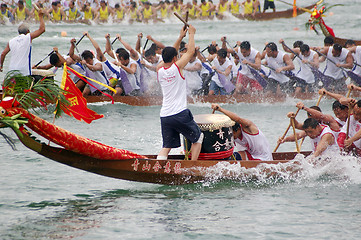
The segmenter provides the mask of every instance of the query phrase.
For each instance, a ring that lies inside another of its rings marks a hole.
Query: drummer
[[[223,113],[237,123],[233,127],[233,134],[235,141],[235,151],[234,155],[237,160],[263,160],[261,161],[273,160],[272,154],[270,150],[269,143],[268,141],[262,132],[253,122],[247,119],[239,117],[238,115],[232,112],[222,108],[217,104],[212,104],[212,109],[217,110]]]

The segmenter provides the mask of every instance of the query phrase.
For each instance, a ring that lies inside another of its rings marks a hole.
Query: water
[[[360,239],[360,207],[361,165],[356,158],[333,158],[330,163],[313,168],[303,162],[301,172],[297,174],[286,174],[277,179],[265,179],[258,173],[258,181],[246,178],[247,172],[234,166],[221,166],[213,171],[214,176],[225,170],[241,177],[239,181],[222,180],[182,186],[168,186],[131,182],[103,177],[59,164],[38,155],[25,148],[16,140],[18,151],[12,151],[4,140],[0,140],[0,239],[239,239]],[[161,146],[159,114],[160,106],[144,107],[134,107],[121,104],[91,104],[90,108],[105,116],[89,125],[66,116],[56,120],[56,124],[66,129],[109,145],[130,150],[142,154],[156,154]],[[204,47],[212,40],[217,40],[225,34],[231,43],[240,40],[249,40],[255,48],[262,49],[265,42],[274,41],[284,38],[289,45],[299,38],[312,45],[322,45],[323,37],[305,31],[303,25],[309,17],[307,13],[294,19],[278,20],[267,22],[250,22],[237,20],[204,22],[195,21],[197,45]],[[49,24],[45,35],[33,41],[33,64],[41,59],[57,45],[62,53],[68,52],[69,42],[72,37],[80,38],[82,31],[88,30],[103,47],[105,34],[110,32],[113,38],[119,31],[125,40],[134,43],[137,33],[149,34],[167,44],[172,44],[178,35],[181,24],[176,20],[162,25],[112,25],[96,26]],[[297,100],[289,98],[285,103],[239,104],[223,104],[224,107],[254,121],[267,137],[273,149],[276,141],[288,125],[287,112],[294,111]],[[325,18],[326,23],[333,28],[337,36],[348,38],[361,39],[358,24],[360,8],[357,1],[342,1],[345,6],[332,9],[335,15]],[[2,50],[10,38],[16,35],[16,28],[12,26],[0,26],[1,31],[0,46]],[[209,104],[196,103],[189,106],[194,114],[211,113]],[[322,100],[320,105],[324,112],[331,114],[331,100]],[[291,142],[281,146],[279,151],[292,151],[296,148]],[[80,51],[91,47],[87,39],[78,46]],[[44,119],[52,121],[51,114],[41,114]],[[318,99],[305,101],[306,105],[314,105]],[[69,37],[61,38],[60,31],[67,31]],[[307,116],[302,111],[297,119],[302,120]],[[6,134],[16,137],[10,130],[2,130]],[[303,149],[311,149],[306,140]],[[306,0],[301,5],[307,5],[313,1]],[[283,3],[276,3],[280,10]],[[181,149],[176,149],[171,153],[178,153]],[[298,27],[300,31],[294,31],[293,27]],[[337,1],[326,1],[331,4]]]

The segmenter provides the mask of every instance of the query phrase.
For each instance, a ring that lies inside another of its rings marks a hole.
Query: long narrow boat
[[[281,18],[292,18],[293,16],[293,9],[289,9],[282,11],[270,12],[260,13],[256,13],[255,16],[249,15],[245,15],[241,14],[237,16],[239,19],[243,19],[253,21],[266,21]],[[305,12],[306,11],[301,8],[297,8],[297,15],[299,15],[305,13]],[[312,9],[312,8],[317,5],[315,3],[304,8],[305,9]]]
[[[236,167],[240,169],[256,169],[264,175],[274,177],[278,173],[275,168],[281,169],[282,173],[287,172],[292,173],[297,172],[299,165],[292,161],[297,153],[276,153],[272,156],[277,160],[269,161],[247,161],[225,160],[184,160],[186,156],[180,155],[171,156],[166,160],[157,160],[155,155],[140,155],[126,150],[114,148],[70,132],[46,121],[30,113],[24,109],[17,107],[12,107],[6,108],[0,107],[0,127],[11,127],[25,146],[43,156],[66,165],[104,176],[134,181],[172,185],[193,183],[210,179],[216,176],[222,179],[240,179],[242,176],[227,171],[223,171],[225,167]],[[24,127],[25,126],[45,138],[60,146],[60,147],[49,146],[36,140]],[[15,121],[20,118],[27,121],[22,120],[21,124],[5,124],[5,119],[8,121]],[[306,156],[311,153],[303,152]]]

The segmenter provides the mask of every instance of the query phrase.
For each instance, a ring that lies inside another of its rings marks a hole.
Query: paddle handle
[[[347,93],[346,96],[348,99],[351,93],[352,89],[353,88],[350,88]]]
[[[350,116],[352,111],[352,107],[349,103],[348,116],[347,120],[346,133],[346,139],[350,138],[349,137],[349,132],[350,120]]]
[[[319,106],[321,100],[323,96],[323,94],[321,94],[318,99],[317,104],[316,102],[316,106]]]
[[[283,139],[287,134],[291,126],[291,122],[290,122],[286,130],[282,136],[281,138]],[[278,149],[281,143],[278,143],[273,152],[276,152]],[[295,114],[294,118],[295,118],[300,110],[301,109],[298,109]]]
[[[174,12],[174,15],[180,20],[184,23],[185,27],[188,27],[190,25],[176,12]]]
[[[297,152],[300,153],[300,148],[298,142],[297,136],[296,133],[295,123],[295,119],[293,116],[290,120],[290,124],[292,125],[294,135],[296,147]]]
[[[146,41],[143,48],[145,50],[149,40],[150,39],[146,39]]]
[[[41,60],[36,64],[35,65],[36,68],[38,66],[51,55],[54,53],[54,50],[50,52],[46,57]]]

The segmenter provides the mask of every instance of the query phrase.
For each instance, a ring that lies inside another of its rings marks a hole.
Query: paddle
[[[306,84],[306,81],[298,77],[287,72],[279,72],[282,74],[291,79],[291,78],[298,81],[305,82]],[[270,69],[275,72],[276,72],[276,69],[273,68],[267,65],[263,64],[262,65]]]
[[[117,39],[117,37],[115,37],[115,39],[111,42],[110,46],[112,51],[113,51],[114,56],[116,59],[116,56],[114,52],[113,45],[116,41]],[[108,40],[110,40],[110,38],[111,37],[107,36]],[[106,49],[103,53],[104,55],[106,53]]]
[[[36,64],[35,63],[35,67],[39,66],[39,65],[54,53],[54,51],[53,49],[50,53]],[[75,45],[76,46],[80,43],[85,36],[84,34],[78,41]],[[69,55],[69,54],[70,53],[66,54]]]
[[[349,137],[349,132],[350,120],[350,116],[352,111],[352,107],[350,103],[349,105],[348,114],[347,122],[346,131],[346,139],[350,138]]]
[[[291,126],[291,122],[290,122],[285,132],[284,133],[281,138],[284,139],[287,134]],[[281,143],[278,143],[273,152],[276,152],[279,147]],[[298,109],[295,114],[294,118],[296,117],[300,110],[301,109]]]
[[[174,14],[177,18],[183,22],[185,26],[184,25],[185,28],[189,26],[190,25],[186,22],[188,21],[186,21],[176,12],[174,12]]]
[[[296,6],[296,8],[304,11],[309,13],[313,13],[311,12],[313,11],[306,8]],[[294,8],[295,5],[284,1],[282,0],[278,0],[278,1],[283,3],[287,5],[293,6]]]
[[[315,50],[317,53],[323,56],[329,61],[335,65],[336,67],[340,68],[347,73],[349,77],[355,81],[358,85],[361,85],[361,76],[359,76],[353,72],[351,71],[353,70],[347,70],[343,67],[339,66],[337,66],[335,62],[326,55],[322,53],[317,50]]]
[[[298,153],[300,153],[300,146],[298,145],[298,141],[296,133],[295,122],[295,117],[291,117],[290,119],[290,123],[292,126],[295,139],[296,148]]]

